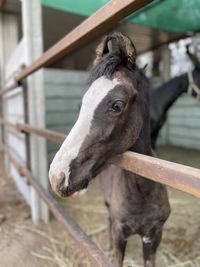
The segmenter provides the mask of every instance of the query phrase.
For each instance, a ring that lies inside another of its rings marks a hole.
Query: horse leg
[[[127,239],[126,239],[122,230],[116,229],[112,226],[112,232],[113,246],[115,250],[115,253],[117,261],[117,267],[123,267],[123,262],[125,254],[125,251],[127,243]]]
[[[144,266],[145,267],[155,267],[156,265],[155,261],[156,257],[155,257],[157,249],[161,241],[162,233],[161,229],[152,235],[150,236],[147,235],[142,237],[143,250]]]

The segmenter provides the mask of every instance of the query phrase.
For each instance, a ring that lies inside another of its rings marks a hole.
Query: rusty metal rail
[[[59,204],[52,195],[45,190],[43,188],[39,183],[32,175],[30,171],[25,166],[20,164],[7,148],[4,145],[2,148],[4,152],[5,152],[9,159],[21,175],[26,177],[28,181],[36,190],[39,195],[48,206],[51,211],[57,219],[63,226],[65,229],[71,236],[84,253],[96,267],[114,267],[114,265],[109,262],[105,255],[96,245],[86,234],[72,218],[65,211]]]
[[[199,198],[200,198],[200,169],[194,168],[180,164],[175,163],[144,155],[133,152],[128,151],[123,154],[122,158],[118,161],[117,165],[122,168],[152,180],[156,182],[164,184],[171,187],[182,191],[190,194]]]
[[[62,144],[66,137],[66,135],[55,131],[39,128],[33,127],[28,124],[17,123],[13,123],[0,119],[0,123],[1,123],[5,126],[3,127],[9,128],[16,131],[17,132],[24,132],[34,134],[47,139],[53,142],[58,144]]]
[[[0,90],[0,97],[5,94],[13,90],[14,89],[15,89],[19,86],[20,86],[19,82],[15,81],[13,83],[8,86],[6,86]]]
[[[103,7],[83,22],[77,27],[73,30],[57,43],[45,52],[34,62],[29,66],[25,67],[15,78],[16,83],[21,81],[34,72],[41,68],[51,64],[75,50],[86,44],[92,40],[96,37],[110,29],[118,22],[125,17],[148,4],[154,0],[128,0],[124,1],[118,0],[111,0]],[[0,91],[0,96],[10,91],[15,88],[8,87]]]
[[[133,152],[125,152],[120,159],[115,162],[115,164],[122,168],[152,180],[166,185],[190,194],[200,198],[200,170],[198,169],[183,165],[140,154]],[[67,136],[65,134],[61,134],[56,132],[44,129],[38,129],[30,126],[26,124],[15,124],[4,121],[1,121],[5,126],[10,128],[15,129],[20,132],[22,131],[44,137],[54,142],[61,144]]]

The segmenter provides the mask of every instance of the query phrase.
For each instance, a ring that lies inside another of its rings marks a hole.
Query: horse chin
[[[76,198],[74,197],[79,197],[83,195],[87,192],[87,188],[86,188],[84,189],[83,189],[74,193],[72,193],[71,197]]]
[[[57,192],[60,196],[65,198],[66,197],[74,197],[82,195],[86,190],[88,186],[89,182],[88,176],[87,178],[86,178],[79,182],[74,184],[71,181],[68,186],[69,187],[65,187],[61,185],[56,189],[58,189]]]
[[[80,189],[76,191],[72,191],[67,194],[66,197],[73,197],[73,198],[84,195],[87,190],[87,187]]]

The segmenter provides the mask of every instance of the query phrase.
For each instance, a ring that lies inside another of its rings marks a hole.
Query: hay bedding
[[[172,208],[172,213],[170,219],[166,224],[163,236],[163,241],[157,255],[157,262],[158,267],[200,267],[200,261],[199,251],[200,247],[200,218],[198,210],[198,205],[195,198],[189,196],[173,190],[170,190],[170,196]],[[90,237],[102,248],[105,241],[107,227],[106,226],[106,210],[103,205],[103,201],[100,194],[98,192],[98,187],[95,182],[87,194],[79,199],[74,199],[62,202],[63,205],[79,223]],[[63,233],[62,229],[55,221],[43,231],[28,229],[24,229],[27,231],[34,231],[38,235],[44,237],[49,240],[49,246],[38,250],[32,251],[32,255],[45,262],[54,262],[55,266],[64,267],[93,267],[78,249],[66,233]],[[132,237],[129,242],[125,259],[124,266],[141,267],[142,263],[141,245],[139,237]],[[113,262],[113,251],[108,256]],[[60,228],[62,239],[60,239],[60,235],[58,235],[58,228]]]
[[[30,212],[24,201],[13,184],[12,180],[1,176],[0,183],[0,234],[1,238],[0,247],[0,267],[8,267],[12,266],[19,267],[85,267],[93,267],[84,255],[80,251],[59,223],[53,219],[50,224],[46,225],[41,223],[39,226],[33,226],[30,217]],[[166,224],[164,229],[163,240],[157,255],[157,267],[200,267],[200,223],[199,200],[188,195],[171,189],[169,193],[172,210],[170,218]],[[94,241],[101,247],[105,244],[107,220],[107,212],[104,206],[103,201],[97,182],[94,182],[91,186],[86,194],[80,198],[72,199],[62,200],[61,204],[73,217]],[[141,243],[139,237],[130,238],[127,249],[124,266],[141,267],[142,263]],[[8,258],[14,257],[13,251],[18,251],[20,260],[13,258],[13,264],[5,265],[1,265],[4,257],[6,263]],[[13,242],[13,236],[20,241],[21,242]],[[113,261],[113,251],[108,256]],[[22,242],[23,247],[19,251],[19,248]],[[11,248],[11,241],[13,244]],[[21,264],[25,262],[25,265]]]

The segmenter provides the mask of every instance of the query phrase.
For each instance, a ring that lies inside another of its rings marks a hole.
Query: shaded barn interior
[[[96,44],[102,39],[101,35],[96,40],[70,54],[70,55],[43,69],[41,81],[38,88],[39,100],[33,103],[34,113],[41,112],[41,119],[38,123],[33,117],[30,124],[45,128],[67,134],[74,124],[78,116],[82,97],[87,88],[88,71],[91,66],[94,57]],[[175,32],[151,25],[148,20],[142,22],[142,16],[138,15],[135,22],[126,19],[120,22],[116,27],[110,30],[120,31],[132,38],[138,53],[138,63],[142,69],[147,64],[146,73],[150,79],[152,86],[152,91],[169,80],[184,73],[192,70],[194,66],[186,54],[186,45],[191,44],[196,48],[200,41],[200,35],[183,30]],[[200,142],[200,103],[193,97],[183,94],[173,105],[167,114],[167,119],[159,135],[157,143],[157,152],[159,157],[199,168]],[[198,253],[199,247],[194,237],[200,235],[197,225],[199,218],[196,199],[170,189],[171,204],[174,210],[164,236],[164,244],[159,253],[159,266],[180,266],[189,260],[188,266],[198,266],[199,262]],[[4,7],[4,13],[0,21],[0,38],[4,40],[4,44],[0,49],[1,73],[1,85],[10,83],[15,72],[19,70],[26,61],[25,54],[26,45],[23,36],[22,14],[20,1],[14,0],[7,0]],[[62,203],[65,209],[70,211],[83,227],[94,239],[98,244],[103,245],[106,228],[106,215],[97,183],[93,184],[88,195],[79,200]],[[87,15],[61,9],[55,6],[53,7],[47,4],[54,1],[42,1],[42,37],[42,43],[36,58],[82,22]],[[22,96],[22,88],[20,87],[4,96],[4,119],[15,123],[26,122],[25,107]],[[14,154],[23,162],[27,164],[26,145],[24,135],[11,129],[5,129],[6,136],[5,141]],[[42,160],[43,170],[39,170],[42,183],[48,188],[47,172],[49,164],[60,146],[47,141],[47,145],[41,145],[42,151],[37,160],[37,154],[33,155],[37,170],[37,162]],[[12,165],[6,160],[7,167],[19,189],[30,206],[33,204],[33,191],[25,178],[20,176]],[[133,247],[139,252],[138,242],[133,241],[128,249],[126,265],[140,266],[140,255],[131,261]],[[72,267],[78,266],[76,258],[80,259],[80,262],[85,260],[83,256],[70,250],[71,242],[67,249],[67,255],[73,254]],[[190,205],[194,208],[182,217],[181,212],[187,206],[189,210]],[[176,224],[180,224],[184,217],[185,224],[178,228],[178,238],[176,234]],[[51,234],[57,240],[56,231],[61,230],[56,223],[55,231]],[[187,229],[187,224],[191,224],[194,229],[192,233]],[[192,219],[192,210],[195,214],[195,224]],[[166,1],[154,1],[158,4]],[[91,266],[86,260],[85,266]],[[198,49],[191,51],[198,54]],[[46,214],[45,209],[39,213]],[[46,231],[45,227],[41,229],[48,235]],[[92,217],[91,224],[87,221]],[[98,227],[93,229],[94,223]],[[84,216],[81,215],[83,210],[85,212]],[[49,217],[42,214],[43,218]],[[51,225],[55,226],[55,220]],[[68,261],[66,267],[70,266]],[[195,2],[191,1],[190,6]],[[85,205],[89,205],[88,210]],[[183,249],[178,249],[179,245]],[[185,237],[180,238],[181,234]],[[39,142],[36,146],[40,146]]]
[[[152,82],[152,88],[154,89],[174,76],[171,65],[177,68],[183,63],[174,58],[174,52],[166,43],[184,37],[183,33],[171,33],[150,28],[146,26],[132,24],[128,22],[122,22],[114,29],[124,33],[133,38],[139,56],[138,61],[141,67],[148,63],[147,72]],[[159,136],[158,144],[168,144],[197,149],[199,149],[200,144],[198,132],[200,126],[198,122],[200,111],[198,102],[189,96],[183,95],[177,101],[169,111],[167,120]],[[101,37],[88,45],[62,60],[50,66],[53,69],[57,68],[56,73],[61,69],[65,69],[67,78],[74,72],[76,79],[71,79],[70,85],[65,88],[71,92],[71,82],[80,89],[80,94],[76,101],[80,101],[85,89],[85,83],[87,80],[87,71],[91,66],[94,56],[96,45],[102,37]],[[54,9],[47,7],[43,7],[44,44],[45,50],[52,45],[62,36],[74,27],[76,23],[80,23],[85,17],[73,14]],[[65,115],[65,120],[70,120],[61,126],[62,116],[58,119],[60,120],[59,127],[53,127],[47,123],[48,127],[64,132],[68,132],[69,125],[73,125],[78,115],[78,102],[74,112],[75,117],[72,122],[71,112]],[[184,60],[186,67],[185,71],[192,70],[193,66],[187,63],[189,61],[188,57],[184,55],[184,40],[179,42],[182,44],[182,54],[178,55]],[[85,71],[85,82],[81,83],[82,75],[79,77],[77,69]],[[58,146],[48,144],[48,148],[51,155],[48,157],[52,159],[52,150]],[[55,91],[64,85],[58,83],[55,86]],[[191,38],[187,38],[185,43],[191,42]],[[49,16],[53,18],[50,24],[48,20]],[[60,71],[60,75],[64,77],[65,72]],[[180,75],[184,72],[180,70],[176,75]],[[165,44],[159,49],[159,43]],[[67,25],[66,28],[61,27],[62,24]],[[190,120],[193,113],[195,118]],[[74,96],[77,97],[76,91],[74,91]],[[53,23],[54,20],[61,23]],[[143,52],[153,49],[151,52]],[[63,98],[62,102],[67,104]],[[178,47],[181,46],[177,42]],[[62,109],[61,105],[58,109]],[[176,41],[173,45],[176,46]],[[50,111],[50,106],[47,111]],[[66,84],[68,83],[66,77]],[[51,87],[54,86],[52,82]],[[81,87],[83,90],[81,94]],[[54,124],[53,120],[51,123]]]

